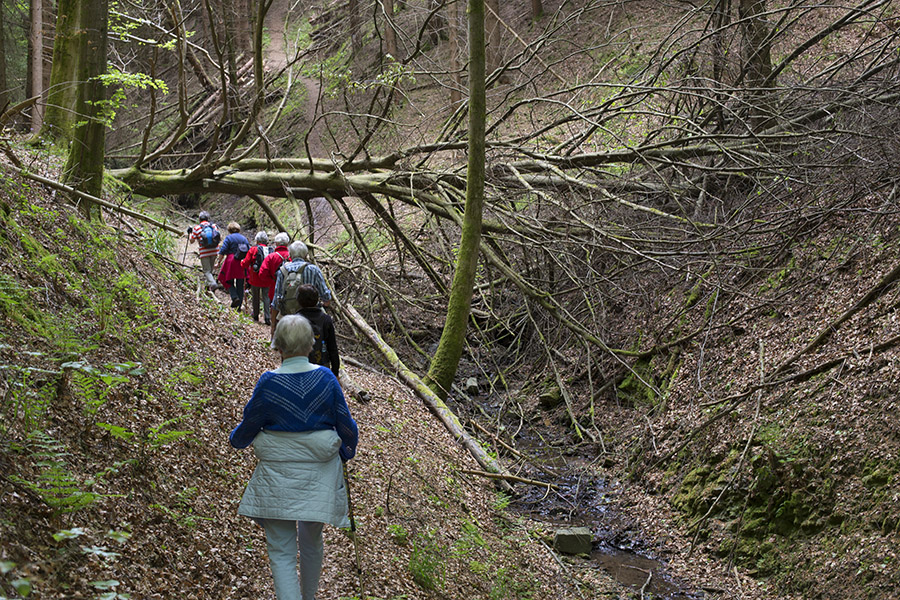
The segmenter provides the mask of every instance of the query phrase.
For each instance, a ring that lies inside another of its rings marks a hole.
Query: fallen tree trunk
[[[356,329],[365,336],[395,370],[402,381],[420,397],[428,408],[442,423],[454,437],[486,471],[502,476],[498,483],[505,491],[512,491],[511,487],[506,480],[514,477],[502,468],[498,461],[486,453],[479,442],[467,433],[457,417],[446,405],[413,371],[406,367],[394,351],[351,305],[340,303],[338,307]]]
[[[78,190],[57,181],[35,174],[23,169],[14,169],[18,174],[34,181],[70,195],[75,198],[82,199],[99,205],[106,208],[145,222],[159,228],[176,234],[183,235],[184,231],[167,223],[161,222],[151,217]]]

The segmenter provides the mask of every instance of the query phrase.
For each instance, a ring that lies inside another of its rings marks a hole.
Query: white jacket
[[[252,446],[259,461],[241,500],[238,513],[247,517],[320,522],[339,527],[349,528],[347,496],[340,457],[338,453],[341,443],[340,437],[332,429],[303,432],[260,431],[254,439]]]

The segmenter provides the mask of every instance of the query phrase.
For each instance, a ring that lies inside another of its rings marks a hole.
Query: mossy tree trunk
[[[105,86],[99,77],[106,72],[107,42],[108,0],[82,0],[75,3],[75,17],[72,22],[74,35],[68,36],[69,48],[77,68],[73,69],[76,93],[75,112],[79,120],[72,130],[72,141],[61,181],[79,191],[100,197],[102,186],[105,139],[105,124],[101,118],[105,97]],[[79,204],[86,216],[96,216],[99,207],[82,199]]]
[[[53,56],[46,107],[40,133],[41,138],[56,141],[72,139],[73,128],[78,119],[75,112],[78,88],[77,82],[78,54],[76,50],[84,34],[80,27],[80,0],[59,0],[58,5]]]
[[[458,258],[452,284],[445,323],[438,347],[427,374],[426,382],[436,395],[442,399],[446,398],[456,373],[464,345],[479,255],[484,197],[485,169],[485,127],[486,111],[485,88],[485,0],[469,0],[468,7],[469,39],[469,102],[468,159],[466,189],[466,200]]]

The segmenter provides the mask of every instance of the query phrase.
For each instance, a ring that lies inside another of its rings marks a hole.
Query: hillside
[[[3,215],[0,358],[4,417],[0,423],[0,565],[0,595],[10,598],[273,598],[261,529],[235,512],[254,462],[250,451],[235,451],[226,441],[259,374],[277,364],[266,344],[266,329],[209,298],[195,296],[195,273],[153,251],[172,249],[172,241],[151,233],[133,233],[133,225],[110,216],[108,226],[83,222],[72,207],[58,204],[47,192],[15,176],[3,175]],[[410,392],[391,377],[348,367],[354,378],[370,392],[370,402],[350,404],[361,431],[360,450],[353,464],[351,490],[359,531],[365,597],[542,597],[577,598],[579,585],[540,540],[546,533],[544,526],[504,510],[509,501],[484,480],[464,472],[478,467]],[[359,597],[354,547],[346,533],[328,530],[321,598]],[[578,575],[592,586],[589,597],[599,597],[619,587],[600,572]]]

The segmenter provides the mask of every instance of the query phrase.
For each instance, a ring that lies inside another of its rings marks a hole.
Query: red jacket
[[[241,266],[245,268],[247,272],[250,286],[263,288],[267,288],[275,284],[274,278],[270,280],[262,276],[262,266],[259,274],[252,269],[261,245],[253,245],[250,249],[245,257],[241,262]]]
[[[290,261],[287,246],[277,246],[264,260],[259,272],[259,279],[264,284],[258,287],[269,287],[269,300],[273,299],[277,273],[282,264],[285,260]]]

